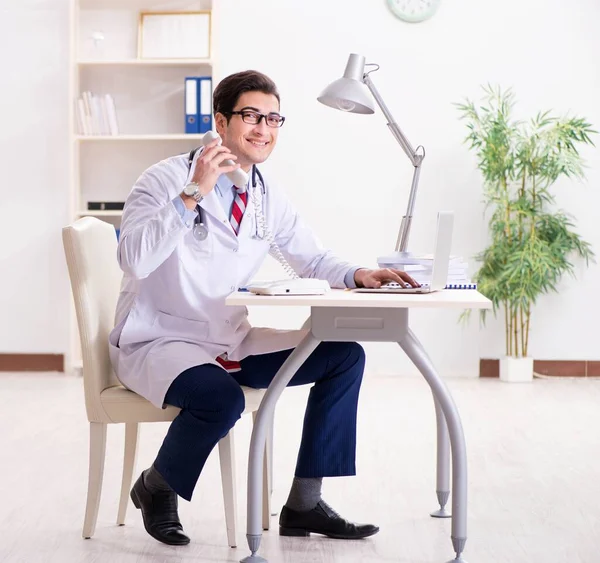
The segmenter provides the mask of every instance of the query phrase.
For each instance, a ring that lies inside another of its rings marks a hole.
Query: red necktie
[[[241,364],[237,361],[229,360],[226,353],[225,353],[215,359],[220,364],[223,369],[229,373],[233,373],[241,371]]]
[[[239,188],[235,186],[234,187],[236,191],[236,196],[233,204],[230,222],[236,235],[238,235],[241,222],[244,212],[246,208],[247,198],[247,192],[245,191],[241,192],[245,188]]]
[[[234,186],[236,192],[236,196],[233,204],[230,222],[237,237],[243,215],[246,208],[247,198],[247,191],[241,192],[239,187]],[[228,372],[231,373],[241,371],[241,367],[240,362],[228,360],[225,353],[223,355],[216,358],[217,362]]]

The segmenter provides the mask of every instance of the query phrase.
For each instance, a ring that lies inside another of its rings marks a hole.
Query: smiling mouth
[[[258,141],[246,139],[251,145],[258,148],[262,148],[266,147],[269,143],[270,142],[262,141]]]

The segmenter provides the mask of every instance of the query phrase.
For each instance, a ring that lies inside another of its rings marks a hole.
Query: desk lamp
[[[379,65],[373,64],[365,64],[365,57],[358,54],[350,54],[343,77],[333,82],[322,91],[317,100],[327,106],[347,112],[363,114],[374,114],[373,97],[387,120],[387,125],[414,167],[414,171],[406,213],[402,218],[395,249],[395,255],[386,258],[386,262],[411,263],[410,255],[407,251],[407,247],[420,172],[421,164],[425,156],[425,150],[421,145],[415,150],[397,124],[372,81],[369,74],[379,69]],[[372,66],[377,67],[365,73],[365,66]],[[365,85],[371,93],[372,97],[368,93]]]

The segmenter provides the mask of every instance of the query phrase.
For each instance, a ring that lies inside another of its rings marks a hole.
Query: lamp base
[[[403,266],[408,265],[422,265],[431,266],[433,262],[433,256],[425,257],[422,255],[416,255],[410,252],[405,251],[403,252],[398,251],[387,255],[379,256],[377,259],[378,266],[381,268],[390,268],[403,269]]]

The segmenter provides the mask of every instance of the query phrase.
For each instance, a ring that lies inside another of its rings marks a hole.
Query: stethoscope
[[[197,215],[194,221],[194,226],[192,230],[192,234],[195,239],[199,241],[204,241],[208,236],[208,229],[203,219],[203,211],[200,205],[196,206]],[[256,188],[257,182],[257,176],[261,185],[261,189],[263,200],[266,192],[264,180],[262,174],[254,164],[252,167],[252,184],[253,188]],[[188,158],[188,171],[191,170],[191,166],[196,153],[203,147],[199,147],[190,151]],[[256,227],[255,236],[259,239],[258,224]]]

